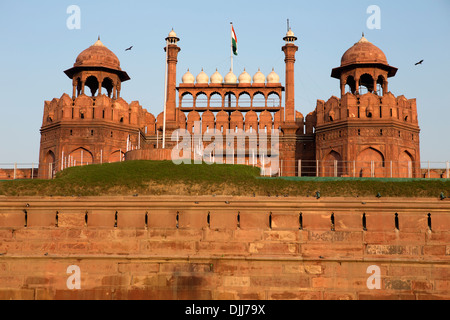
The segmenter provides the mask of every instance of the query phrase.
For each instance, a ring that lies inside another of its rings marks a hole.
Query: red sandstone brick
[[[266,255],[297,255],[299,251],[299,247],[298,244],[292,243],[282,243],[260,242],[254,243],[249,243],[249,250],[250,254],[255,255],[259,254]]]
[[[363,248],[362,244],[350,244],[328,244],[325,246],[322,244],[316,244],[309,243],[300,245],[300,252],[301,256],[315,258],[320,260],[322,256],[325,259],[339,259],[344,258],[357,259],[361,259],[363,254]]]
[[[160,264],[158,263],[152,263],[140,262],[142,263],[134,262],[129,262],[125,263],[118,263],[118,272],[121,273],[130,273],[134,275],[138,274],[142,274],[155,273],[160,271]]]
[[[399,229],[403,232],[407,231],[411,232],[428,231],[427,216],[424,212],[424,214],[415,213],[413,214],[405,213],[399,213]]]
[[[15,210],[11,210],[11,212],[0,212],[0,227],[6,227],[10,228],[17,227],[23,227],[25,224],[25,215],[23,211]]]
[[[211,263],[173,263],[167,262],[169,263],[161,263],[160,269],[160,273],[178,273],[182,272],[199,273],[207,273],[212,272],[213,268],[213,264]]]
[[[283,265],[276,261],[239,261],[219,260],[214,263],[214,273],[227,275],[231,274],[238,275],[253,275],[276,274],[281,274],[283,270]]]
[[[261,212],[245,211],[240,211],[240,227],[242,230],[249,229],[269,229],[269,212],[267,212],[263,210],[259,211]]]
[[[325,212],[321,213],[313,212],[302,212],[303,229],[306,230],[331,230],[331,212]]]
[[[208,211],[204,210],[182,210],[179,214],[179,228],[186,228],[199,229],[208,227],[207,217],[208,215]]]
[[[90,227],[104,227],[113,228],[115,224],[115,215],[116,211],[114,210],[92,210],[88,212],[88,219],[87,226]]]
[[[425,243],[426,232],[417,233],[419,232],[410,233],[412,232],[394,231],[387,231],[383,232],[379,231],[368,231],[364,233],[364,241],[371,244],[390,244],[394,242],[397,243],[401,242],[409,244],[414,243]]]
[[[214,210],[210,210],[210,227],[212,230],[221,229],[229,229],[233,230],[237,228],[237,212],[236,212],[229,210],[222,210],[212,209]]]
[[[65,210],[61,211],[58,211],[58,227],[63,228],[80,228],[85,226],[85,211],[79,210]]]
[[[5,240],[12,239],[13,235],[13,231],[12,229],[6,230],[8,229],[2,230],[0,228],[0,240]]]
[[[36,289],[36,300],[111,300],[113,296],[114,289],[109,289],[97,288],[95,289],[69,290],[69,289],[54,290],[50,289]]]
[[[149,229],[154,228],[176,228],[177,220],[176,222],[177,212],[176,210],[166,210],[158,209],[156,210],[149,210],[148,215],[148,227]]]
[[[268,299],[273,300],[321,300],[322,296],[321,292],[317,291],[296,291],[289,290],[285,291],[269,291],[268,294]]]
[[[272,230],[299,230],[300,225],[299,224],[299,215],[297,214],[280,212],[276,212],[272,211]]]
[[[245,255],[249,254],[248,253],[248,244],[241,242],[219,242],[221,243],[213,242],[198,242],[195,247],[198,255],[203,256],[209,255],[214,256]]]
[[[187,229],[177,229],[169,228],[167,229],[149,229],[147,233],[147,238],[153,241],[178,240],[182,239],[185,241],[201,241],[203,235],[203,231],[199,229],[195,230]]]
[[[362,214],[358,213],[352,213],[336,212],[334,213],[335,223],[335,230],[338,231],[361,231],[362,229]]]
[[[405,293],[397,294],[377,293],[359,293],[358,295],[358,299],[361,300],[416,300],[416,296],[413,294],[409,294]]]
[[[446,231],[447,233],[450,229],[450,214],[446,213],[431,213],[431,223],[433,232]]]
[[[448,279],[446,280],[436,280],[434,281],[435,285],[435,290],[438,292],[446,293],[450,293],[450,280]],[[427,287],[427,291],[431,291],[432,288],[428,289]]]
[[[205,241],[215,241],[219,242],[230,241],[232,240],[234,235],[233,230],[227,229],[215,229],[215,230],[207,228],[203,232],[203,236],[202,240]]]
[[[397,276],[413,278],[420,278],[431,279],[431,275],[432,267],[431,265],[412,264],[393,264],[388,266],[387,275],[392,276]]]
[[[117,219],[117,224],[118,228],[139,228],[144,229],[145,227],[145,215],[147,213],[143,211],[139,212],[135,211],[137,210],[118,210]]]
[[[325,291],[323,294],[323,299],[326,300],[356,300],[356,294],[351,292],[331,292]]]
[[[33,209],[31,210],[27,210],[27,226],[30,227],[55,227],[56,223],[56,211],[54,212],[48,212],[51,210],[39,210]]]
[[[309,241],[312,242],[318,241],[322,242],[353,242],[362,243],[363,233],[362,231],[317,231],[311,230],[313,231],[309,231]]]
[[[306,276],[284,275],[273,275],[269,276],[250,276],[251,286],[273,287],[273,288],[277,287],[294,288],[307,288],[311,287],[311,283],[310,278]]]
[[[234,239],[235,241],[246,242],[251,242],[258,241],[262,239],[263,239],[263,233],[264,231],[260,229],[238,229],[233,231]]]
[[[178,255],[183,256],[195,253],[195,242],[191,241],[146,241],[142,240],[141,243],[141,252],[146,254],[168,256],[176,256]]]
[[[445,256],[446,254],[446,246],[444,245],[426,245],[423,247],[423,251],[424,255],[440,255]]]
[[[366,213],[366,223],[367,231],[394,231],[395,229],[395,211],[391,214],[385,213],[375,213],[369,212],[371,213]]]
[[[420,280],[413,280],[411,281],[412,285],[412,288],[413,292],[432,292],[433,290],[433,285],[430,281]]]
[[[131,283],[131,276],[122,274],[120,275],[110,275],[103,277],[101,281],[101,285],[104,287],[115,287],[113,288],[124,286],[129,286]]]
[[[263,236],[263,240],[268,241],[287,241],[291,242],[295,241],[299,241],[302,234],[297,230],[270,230],[268,231],[264,231]]]
[[[34,300],[35,298],[35,293],[33,289],[0,289],[0,300]]]

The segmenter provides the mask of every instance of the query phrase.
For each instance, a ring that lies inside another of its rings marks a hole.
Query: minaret
[[[290,28],[286,35],[283,39],[286,43],[282,48],[282,50],[285,54],[285,58],[286,68],[285,74],[286,78],[285,83],[285,122],[290,123],[295,122],[295,102],[294,73],[295,55],[299,48],[294,44],[297,39]]]
[[[173,29],[168,36],[165,40],[166,40],[166,47],[164,48],[165,52],[167,49],[167,86],[166,109],[166,124],[168,128],[176,127],[176,75],[177,57],[178,53],[181,49],[177,46],[177,42],[180,40],[177,36]]]

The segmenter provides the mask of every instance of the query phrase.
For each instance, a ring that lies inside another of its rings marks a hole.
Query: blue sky
[[[38,159],[40,134],[44,101],[72,92],[71,80],[62,72],[72,66],[78,54],[95,42],[100,34],[102,42],[118,56],[123,70],[127,71],[132,79],[122,84],[122,97],[129,102],[137,100],[144,108],[156,115],[162,111],[164,91],[164,39],[173,27],[181,39],[177,79],[179,83],[187,68],[195,75],[203,69],[210,76],[217,68],[224,76],[230,68],[230,22],[233,22],[238,40],[239,56],[234,59],[234,70],[237,75],[245,68],[252,76],[259,68],[267,75],[274,67],[284,83],[284,57],[281,50],[287,19],[299,40],[296,67],[296,109],[305,115],[314,110],[317,99],[326,100],[333,95],[339,96],[339,81],[330,77],[331,69],[340,65],[341,55],[359,39],[363,31],[367,39],[385,52],[389,64],[399,69],[397,75],[389,80],[389,90],[395,94],[417,99],[419,122],[421,129],[421,161],[450,161],[449,93],[450,89],[450,0],[416,1],[353,0],[331,1],[267,0],[227,1],[132,1],[83,1],[79,0],[63,1],[11,1],[1,0],[0,5],[0,54],[2,66],[0,70],[0,163],[36,163]],[[70,15],[66,12],[69,5],[78,5],[81,10],[81,29],[68,30],[66,22]],[[370,5],[377,5],[381,11],[381,29],[368,29],[366,22],[370,16],[366,11]],[[422,66],[413,66],[420,59],[425,59]],[[125,48],[132,45],[134,50],[125,52]]]

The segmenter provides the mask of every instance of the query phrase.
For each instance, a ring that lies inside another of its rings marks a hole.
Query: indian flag
[[[238,55],[237,48],[237,39],[234,29],[233,25],[231,25],[231,32],[232,46],[232,50],[234,55]]]

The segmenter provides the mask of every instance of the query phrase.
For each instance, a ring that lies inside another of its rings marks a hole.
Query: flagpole
[[[165,64],[166,62],[165,70],[165,74],[164,101],[164,105],[163,124],[163,135],[162,148],[165,149],[165,145],[166,125],[166,116],[167,88],[167,78],[168,60],[167,62],[168,56],[168,40],[166,40],[166,59]]]
[[[233,72],[233,39],[232,35],[233,33],[233,29],[232,22],[230,22],[230,32],[231,36],[230,43],[230,51],[231,67],[231,72]]]

